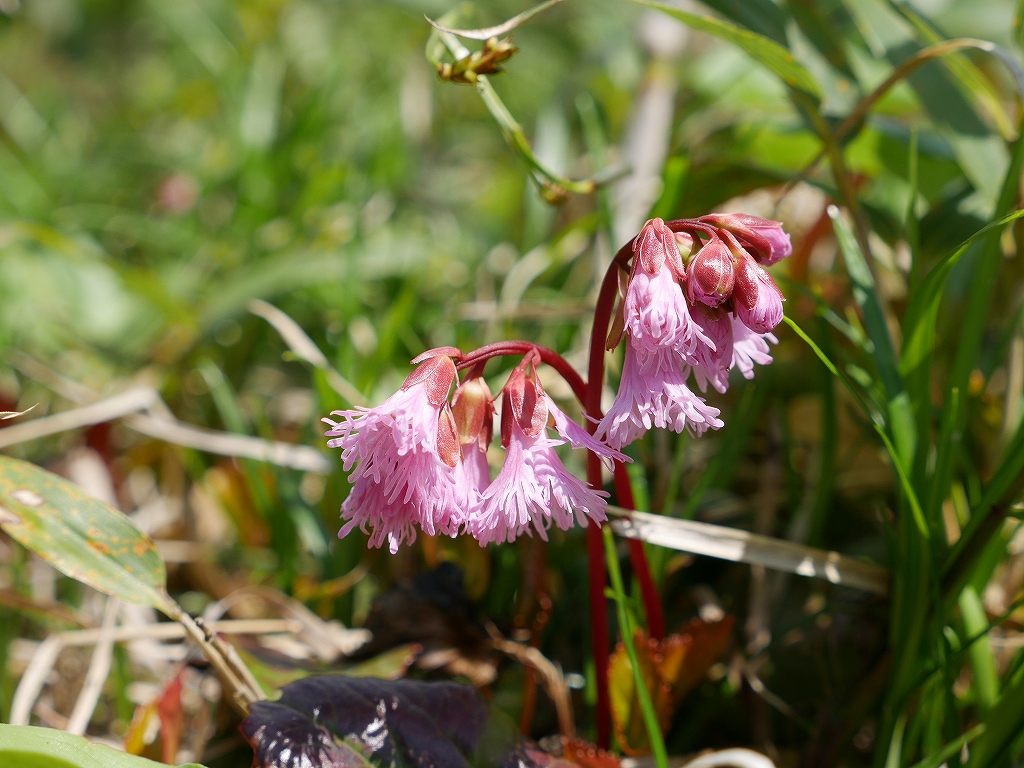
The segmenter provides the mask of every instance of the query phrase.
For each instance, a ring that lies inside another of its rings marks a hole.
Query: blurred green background
[[[625,173],[595,194],[547,204],[472,86],[442,82],[424,56],[430,25],[453,4],[432,1],[0,0],[0,405],[39,416],[75,407],[73,381],[100,399],[139,384],[156,388],[177,418],[192,425],[325,448],[319,416],[393,393],[424,348],[526,338],[555,348],[583,371],[591,306],[606,264],[651,212],[668,219],[734,209],[784,221],[795,255],[773,270],[789,299],[786,308],[884,414],[886,401],[870,337],[825,211],[828,202],[849,206],[824,162],[797,178],[823,149],[818,132],[778,79],[738,49],[629,2],[591,0],[561,3],[513,33],[518,52],[491,81],[547,166],[574,179],[621,166]],[[360,626],[378,594],[447,560],[461,566],[475,615],[511,633],[533,621],[532,574],[539,570],[554,607],[539,645],[573,677],[581,731],[589,736],[593,683],[586,618],[585,549],[581,532],[557,533],[544,552],[533,542],[480,550],[473,542],[422,539],[397,556],[367,550],[360,534],[337,541],[338,508],[348,488],[339,464],[330,476],[222,457],[145,437],[117,422],[16,445],[11,453],[60,470],[86,449],[103,459],[117,502],[130,513],[155,494],[174,510],[149,531],[158,539],[203,543],[203,557],[169,564],[172,590],[192,612],[246,583],[272,585],[327,617]],[[675,714],[668,737],[670,753],[748,744],[789,765],[866,764],[887,746],[876,744],[891,638],[888,601],[851,590],[651,548],[671,629],[695,615],[737,615],[731,650]],[[900,566],[896,518],[905,514],[888,459],[868,421],[800,339],[781,326],[775,364],[709,400],[722,409],[726,428],[697,440],[656,432],[632,448],[638,508],[734,526]],[[973,50],[927,64],[889,90],[842,150],[868,229],[876,293],[897,349],[910,291],[935,262],[994,217],[1022,111],[1011,71],[995,57]],[[718,15],[785,45],[822,86],[821,116],[833,128],[901,62],[926,45],[953,35],[993,41],[1019,60],[1014,3],[997,0],[716,0],[684,7]],[[939,556],[951,547],[1019,428],[1024,384],[1021,258],[1012,227],[999,240],[998,280],[984,299],[950,490],[940,489]],[[988,653],[1005,690],[1020,682],[1021,548],[1010,529],[976,585],[986,616],[1003,617]],[[959,657],[912,714],[902,764],[936,752],[981,711],[972,669]],[[967,313],[980,302],[971,282],[984,251],[976,247],[953,269],[940,312],[933,373],[915,406],[936,431]],[[297,358],[273,326],[250,310],[253,298],[270,302],[295,320],[351,386],[340,395],[328,375]],[[44,602],[25,553],[6,541],[2,553],[3,592]],[[57,627],[10,598],[3,601],[0,646]],[[492,686],[494,701],[519,719],[523,669],[505,663]],[[470,24],[495,24],[524,9],[522,2],[479,2]],[[112,708],[94,717],[93,731],[122,737],[132,710]],[[554,712],[541,694],[530,730],[537,737],[556,731]],[[5,717],[21,665],[8,653],[0,712]],[[84,617],[92,608],[61,578],[54,594]],[[930,630],[970,637],[955,607]],[[362,563],[369,573],[355,583],[329,588]],[[936,458],[922,449],[917,458],[925,479]]]

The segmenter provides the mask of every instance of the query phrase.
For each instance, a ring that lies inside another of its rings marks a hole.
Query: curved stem
[[[527,341],[502,341],[479,348],[465,355],[456,365],[457,371],[469,368],[479,369],[490,358],[511,355],[525,355],[534,350],[538,353],[542,362],[550,366],[558,372],[570,387],[582,406],[585,402],[586,384],[580,375],[563,357],[553,350]]]

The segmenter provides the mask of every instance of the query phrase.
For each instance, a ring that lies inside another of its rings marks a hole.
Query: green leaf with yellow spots
[[[170,614],[176,613],[175,606],[165,592],[166,575],[164,565],[151,539],[140,531],[128,517],[86,493],[73,483],[27,462],[0,455],[0,526],[8,535],[64,573],[104,593],[128,602],[152,606]]]

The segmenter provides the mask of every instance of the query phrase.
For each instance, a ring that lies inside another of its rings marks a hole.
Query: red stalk
[[[604,547],[600,527],[592,525],[587,530],[591,635],[597,680],[597,742],[599,747],[608,748],[610,741],[610,705],[607,676],[609,651],[607,604],[604,593],[606,579]],[[593,419],[601,419],[601,392],[603,384],[605,343],[618,291],[618,271],[632,256],[631,243],[618,251],[603,280],[596,305],[592,329],[587,385],[583,409]],[[651,636],[659,639],[664,636],[665,624],[660,601],[641,542],[629,539],[631,564],[640,584]],[[634,504],[630,481],[624,464],[615,463],[614,479],[617,497],[621,506],[632,509]],[[588,480],[594,488],[602,488],[601,461],[595,454],[589,452],[587,463]],[[588,420],[587,429],[594,433],[597,423]]]

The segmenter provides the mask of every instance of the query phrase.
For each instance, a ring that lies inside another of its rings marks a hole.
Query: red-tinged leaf
[[[703,681],[712,665],[720,658],[727,648],[735,620],[735,616],[727,616],[716,622],[705,622],[696,617],[679,629],[678,634],[692,638],[692,644],[682,665],[672,676],[676,706],[683,696]]]
[[[166,764],[174,764],[180,743],[185,721],[181,698],[183,669],[165,686],[164,690],[156,703],[156,711],[160,721],[160,736],[162,744],[162,761]]]
[[[685,694],[694,688],[707,674],[709,667],[724,653],[735,619],[730,616],[710,623],[694,618],[676,633],[662,640],[649,639],[640,629],[636,631],[635,641],[642,672],[662,729],[667,729],[673,714]],[[629,756],[645,755],[650,749],[630,662],[621,642],[610,658],[608,674],[613,724],[622,750]]]

